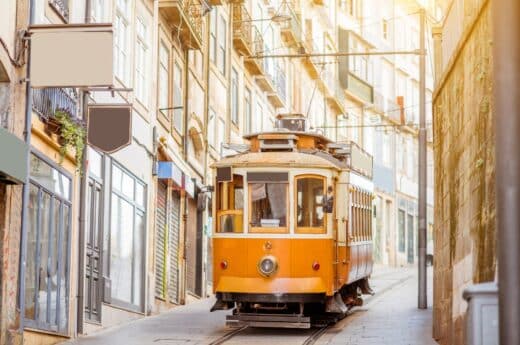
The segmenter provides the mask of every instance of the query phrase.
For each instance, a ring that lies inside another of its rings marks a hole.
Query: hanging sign
[[[34,25],[29,28],[31,49],[30,60],[31,65],[30,74],[30,80],[32,88],[57,87],[101,87],[113,85],[113,35],[112,24],[67,24],[51,25]]]
[[[132,115],[132,106],[128,104],[120,105],[96,105],[88,105],[87,138],[88,144],[105,153],[112,153],[121,149],[131,144],[132,138],[132,127],[131,123]]]

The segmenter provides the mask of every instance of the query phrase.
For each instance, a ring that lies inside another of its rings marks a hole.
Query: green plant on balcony
[[[58,109],[54,114],[54,120],[59,124],[60,146],[60,165],[63,161],[65,156],[72,147],[75,151],[75,156],[77,168],[77,171],[81,171],[86,132],[84,128],[79,124],[75,122],[70,118],[69,114]]]

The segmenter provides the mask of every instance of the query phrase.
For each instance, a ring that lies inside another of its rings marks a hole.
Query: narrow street
[[[337,345],[354,344],[358,345],[369,344],[436,344],[431,338],[431,298],[428,311],[417,310],[417,279],[416,268],[390,268],[382,266],[376,266],[371,282],[376,295],[364,297],[365,305],[352,310],[349,316],[327,329],[316,339],[309,340],[318,330],[248,328],[237,332],[229,338],[223,338],[234,330],[225,326],[225,317],[228,312],[208,312],[215,299],[210,298],[179,307],[168,313],[136,321],[67,343],[81,345],[122,344],[128,345],[141,344],[179,345],[184,344],[225,344],[229,345],[250,344],[332,344]],[[429,270],[429,292],[431,297],[431,270]]]

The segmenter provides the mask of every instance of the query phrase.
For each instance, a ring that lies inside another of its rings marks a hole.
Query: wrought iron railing
[[[78,107],[77,97],[74,89],[54,88],[46,88],[42,89],[32,89],[33,109],[42,119],[48,119],[54,116],[57,111],[62,111],[67,113],[72,119],[81,120],[80,113]]]
[[[202,38],[203,15],[209,11],[210,7],[206,0],[178,0],[186,14],[191,26],[193,31],[197,37],[200,42]]]
[[[49,4],[68,22],[69,20],[69,0],[49,0]]]
[[[240,3],[232,3],[233,21],[233,37],[236,38],[242,39],[246,45],[250,48],[252,48],[252,40],[253,36],[252,27],[251,17],[245,5]]]
[[[285,13],[287,15],[291,18],[282,25],[281,30],[290,30],[292,33],[296,42],[301,42],[302,38],[302,30],[301,25],[300,16],[295,10],[295,6],[292,2],[287,2]]]
[[[279,95],[282,99],[284,102],[286,99],[286,75],[284,70],[281,65],[277,65],[275,71],[276,69],[275,78],[275,86],[277,91]]]

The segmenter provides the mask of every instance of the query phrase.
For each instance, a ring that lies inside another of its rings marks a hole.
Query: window
[[[288,173],[270,172],[261,173],[251,172],[247,175],[248,184],[250,232],[284,233],[288,231],[287,213],[288,207]]]
[[[254,133],[259,132],[262,130],[263,122],[263,109],[262,105],[260,101],[259,100],[256,104],[256,109],[254,118],[255,120],[252,119],[251,124],[253,134]]]
[[[216,9],[212,9],[210,15],[210,52],[209,51],[211,61],[216,64],[217,38],[217,29],[218,25],[217,20],[217,11]]]
[[[158,105],[160,112],[170,120],[168,115],[169,113],[168,109],[169,107],[169,62],[170,58],[169,54],[169,50],[163,41],[161,42],[159,50],[159,86]]]
[[[115,75],[125,84],[129,85],[129,66],[128,59],[129,47],[128,43],[130,30],[129,29],[129,7],[128,0],[117,0],[116,13],[114,27],[114,40],[115,44],[114,55],[114,61]]]
[[[217,232],[226,232],[243,233],[243,210],[244,202],[243,179],[243,175],[232,174],[232,181],[227,182],[217,182]]]
[[[385,132],[384,131],[383,136],[382,158],[383,165],[387,167],[392,167],[392,160],[391,156],[392,148],[392,139],[391,135]]]
[[[245,90],[244,101],[244,106],[245,124],[245,128],[244,132],[247,133],[251,133],[252,123],[252,117],[251,119],[252,114],[251,105],[252,105],[251,100],[251,91],[246,86]]]
[[[354,141],[355,143],[359,143],[359,125],[358,116],[353,114],[351,114],[350,118],[351,134],[350,132],[351,140]]]
[[[296,233],[325,233],[326,216],[324,211],[325,191],[325,178],[318,176],[302,176],[296,178],[296,198],[295,202],[296,206]]]
[[[215,111],[211,108],[209,108],[208,119],[208,124],[207,135],[208,143],[214,148],[216,147],[215,138],[215,127],[216,115]]]
[[[220,118],[218,118],[217,137],[217,149],[219,152],[219,154],[221,154],[222,144],[224,143],[225,139],[225,123],[224,119]]]
[[[71,179],[55,168],[33,154],[31,158],[31,164],[28,213],[28,228],[26,248],[26,268],[24,278],[25,285],[23,290],[25,304],[24,311],[27,326],[50,331],[66,334],[68,333],[69,306],[70,264],[69,252],[71,231],[71,207]]]
[[[141,18],[137,18],[136,29],[137,33],[136,52],[136,57],[135,68],[136,72],[135,91],[136,98],[140,101],[143,105],[148,106],[148,90],[149,88],[147,84],[148,60],[149,60],[148,55],[149,50],[147,42],[148,42],[148,29],[145,22]]]
[[[239,87],[238,72],[233,67],[232,71],[231,90],[231,116],[232,122],[236,125],[240,124],[239,123]]]
[[[182,73],[183,71],[181,67],[178,63],[175,63],[174,69],[173,84],[174,82],[173,91],[173,108],[174,106],[173,114],[174,116],[173,121],[174,127],[178,133],[182,135],[184,130],[183,125],[184,125],[183,116],[184,112],[183,111],[183,100],[182,79],[183,81]]]
[[[96,23],[101,23],[106,22],[106,15],[105,0],[91,0],[90,4],[91,6],[91,12],[90,14],[91,16],[90,21]]]
[[[388,20],[384,19],[382,21],[382,35],[385,40],[389,39],[388,38],[388,28],[389,30],[388,24]]]
[[[405,211],[400,209],[399,208],[398,215],[398,228],[399,226],[398,232],[398,245],[399,251],[404,253],[405,251]]]
[[[109,267],[111,282],[111,291],[112,299],[115,303],[125,307],[141,311],[143,307],[144,285],[144,260],[145,256],[144,237],[146,226],[146,217],[145,204],[146,196],[145,185],[135,177],[114,163],[112,167],[112,188],[110,234],[110,248]]]
[[[224,16],[220,16],[220,19],[218,29],[218,49],[217,64],[218,68],[222,74],[226,74],[226,40],[227,24],[226,20]]]

